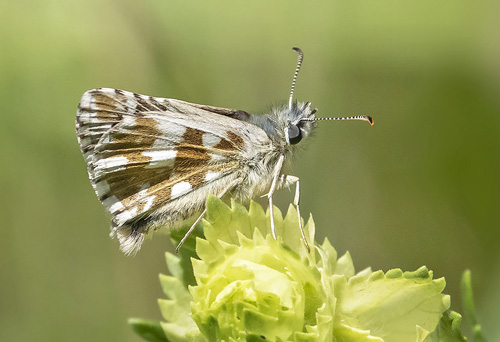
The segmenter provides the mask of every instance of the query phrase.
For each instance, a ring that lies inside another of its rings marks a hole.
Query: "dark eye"
[[[298,125],[293,125],[288,128],[289,143],[293,145],[298,143],[301,141],[302,137],[302,132]]]

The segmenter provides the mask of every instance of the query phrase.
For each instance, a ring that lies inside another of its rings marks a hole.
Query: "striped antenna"
[[[296,69],[294,75],[292,83],[288,106],[290,110],[292,107],[292,101],[295,85],[298,74],[303,60],[303,53],[301,49],[297,47],[293,47],[292,49],[298,53],[298,60]]]
[[[374,121],[371,116],[361,115],[357,115],[359,116],[343,117],[337,117],[317,118],[306,118],[299,120],[302,121],[314,121],[333,120],[356,120],[365,121],[369,122],[372,127],[374,125]]]

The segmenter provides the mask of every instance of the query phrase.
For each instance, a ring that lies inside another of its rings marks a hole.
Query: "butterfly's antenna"
[[[316,118],[306,118],[299,120],[302,121],[314,121],[333,120],[356,120],[365,121],[369,122],[372,127],[374,125],[374,121],[371,116],[361,115],[357,115],[359,116],[343,117],[336,117]]]
[[[290,110],[292,106],[292,101],[294,90],[295,85],[298,74],[303,60],[303,53],[301,49],[297,47],[293,47],[292,49],[297,52],[299,56],[298,57],[297,67],[296,68],[293,79],[291,89],[288,106]]]

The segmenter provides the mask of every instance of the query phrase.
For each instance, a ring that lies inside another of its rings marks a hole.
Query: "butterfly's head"
[[[297,144],[302,141],[302,139],[310,135],[316,126],[316,120],[315,115],[317,108],[311,109],[311,102],[306,103],[296,103],[292,104],[291,108],[286,108],[287,114],[287,125],[285,129],[285,134],[286,140],[289,145],[293,145]]]

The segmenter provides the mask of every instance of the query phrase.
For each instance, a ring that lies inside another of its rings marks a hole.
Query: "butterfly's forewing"
[[[151,210],[155,210],[180,197],[203,186],[206,186],[238,168],[237,160],[241,143],[237,136],[218,134],[189,127],[190,120],[180,120],[176,123],[166,114],[161,115],[151,112],[133,120],[124,120],[106,133],[97,145],[92,159],[94,183],[99,197],[114,216],[115,223],[121,225],[133,217]]]
[[[244,119],[245,112],[215,107],[197,105],[177,100],[150,97],[112,89],[96,89],[83,94],[77,115],[77,132],[81,148],[86,160],[91,181],[98,197],[113,216],[113,224],[119,230],[121,226],[134,223],[134,229],[141,230],[145,215],[160,215],[171,221],[187,218],[202,207],[207,194],[221,195],[227,185],[239,177],[241,166],[255,154],[254,147],[270,143],[267,136],[261,129],[249,123],[235,119],[239,116]]]

